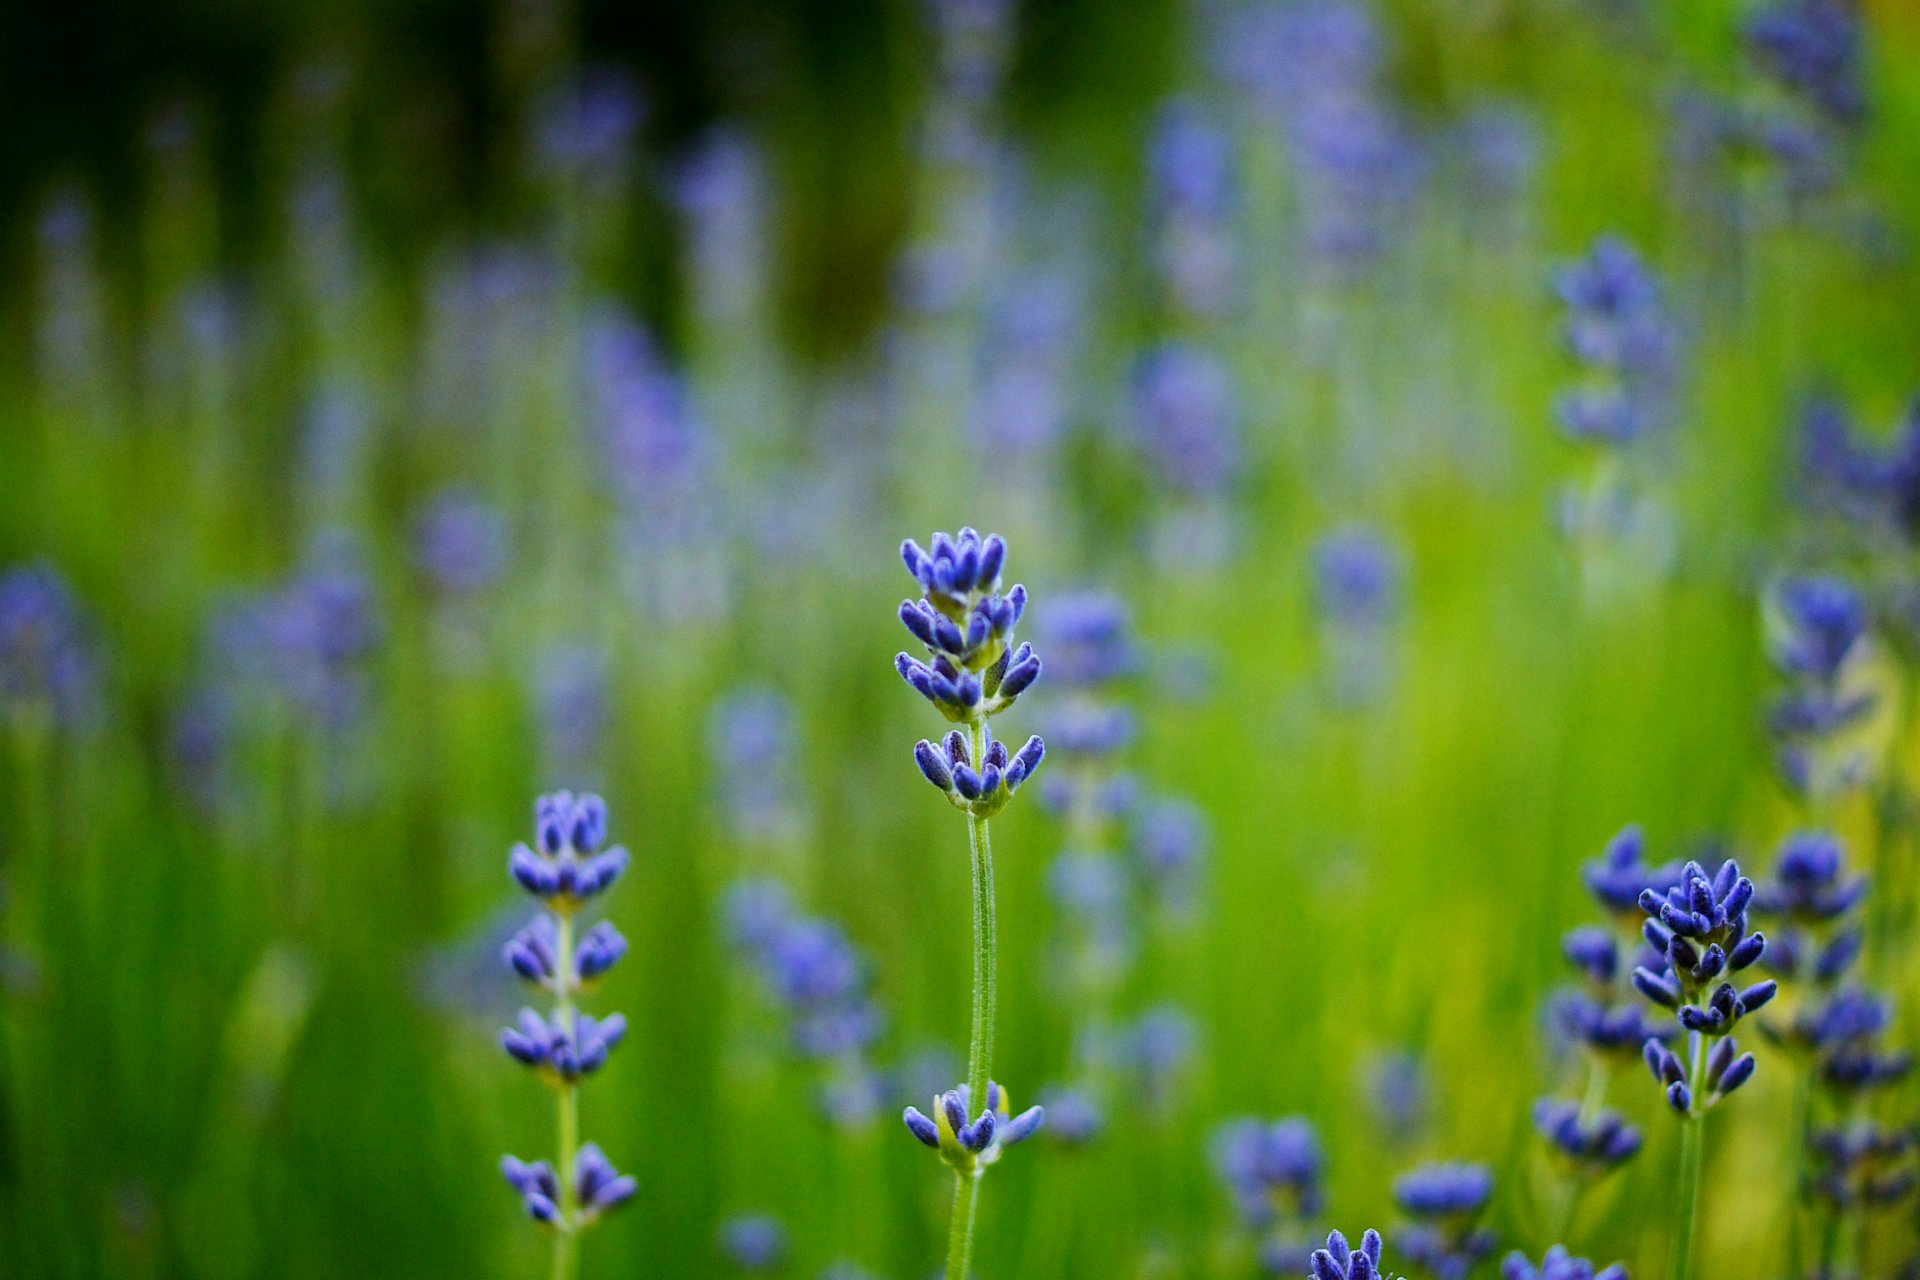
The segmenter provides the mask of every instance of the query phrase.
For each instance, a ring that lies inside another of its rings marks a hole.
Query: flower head
[[[600,851],[606,837],[606,808],[598,796],[560,791],[541,797],[536,805],[535,846],[516,845],[510,854],[509,868],[516,881],[528,892],[546,901],[555,910],[567,915],[610,887],[628,867],[631,857],[622,845]]]
[[[1581,1105],[1568,1100],[1543,1098],[1535,1106],[1533,1116],[1536,1131],[1545,1139],[1556,1156],[1580,1176],[1597,1177],[1616,1168],[1637,1154],[1643,1144],[1643,1135],[1619,1113],[1602,1109],[1590,1118],[1583,1117]]]
[[[510,1056],[541,1073],[553,1083],[571,1083],[602,1068],[612,1049],[625,1037],[626,1018],[617,1013],[600,1020],[580,1012],[569,1017],[556,1013],[550,1021],[531,1009],[523,1009],[515,1026],[501,1031],[501,1044]]]
[[[1784,674],[1831,682],[1865,634],[1869,620],[1865,599],[1856,588],[1840,579],[1828,576],[1811,576],[1788,580],[1779,588],[1778,601],[1782,614],[1783,631],[1774,648],[1774,660]]]
[[[922,599],[903,601],[898,614],[909,632],[927,648],[926,661],[901,652],[895,665],[904,680],[955,723],[977,724],[1007,708],[1040,677],[1041,663],[1028,644],[1013,647],[1013,634],[1028,601],[1024,586],[1016,585],[1003,595],[998,590],[1007,547],[997,534],[982,539],[974,530],[964,527],[956,537],[936,532],[927,551],[910,539],[902,545],[902,559],[922,590]]]
[[[1556,1245],[1550,1248],[1537,1268],[1524,1254],[1516,1251],[1508,1255],[1501,1264],[1501,1280],[1627,1280],[1626,1270],[1617,1263],[1600,1270],[1586,1259],[1571,1256],[1564,1246]]]
[[[1024,1141],[1040,1129],[1045,1119],[1044,1107],[1036,1106],[1012,1116],[1006,1092],[997,1082],[989,1082],[987,1105],[969,1121],[969,1089],[964,1083],[935,1097],[931,1117],[910,1106],[902,1116],[908,1131],[923,1144],[939,1152],[943,1160],[961,1174],[969,1175],[998,1161],[1005,1149]]]
[[[1737,991],[1725,978],[1745,970],[1761,958],[1767,946],[1764,934],[1747,932],[1747,911],[1756,889],[1730,858],[1711,877],[1697,861],[1685,864],[1679,884],[1664,893],[1648,888],[1639,901],[1648,918],[1642,927],[1645,939],[1663,960],[1659,970],[1643,965],[1633,971],[1634,987],[1657,1005],[1678,1010],[1680,1025],[1687,1030],[1726,1036],[1740,1017],[1764,1005],[1774,996],[1777,984],[1767,979]]]
[[[751,1272],[763,1272],[775,1270],[784,1262],[788,1252],[786,1231],[777,1220],[766,1214],[740,1215],[722,1224],[720,1239],[722,1251],[730,1262],[738,1269]]]
[[[1653,866],[1644,860],[1644,834],[1638,824],[1629,824],[1609,841],[1600,858],[1585,864],[1582,875],[1589,892],[1605,911],[1626,923],[1637,923],[1642,915],[1639,903],[1641,894],[1650,887],[1663,892],[1678,878],[1679,868],[1671,865]]]
[[[1380,1268],[1382,1240],[1378,1231],[1367,1229],[1357,1249],[1350,1246],[1344,1235],[1336,1229],[1330,1233],[1325,1247],[1314,1251],[1310,1258],[1311,1280],[1376,1280],[1384,1275]]]
[[[1276,1217],[1295,1218],[1317,1214],[1323,1195],[1324,1156],[1312,1124],[1304,1118],[1291,1117],[1271,1122],[1247,1119],[1227,1123],[1218,1133],[1213,1144],[1214,1163],[1248,1225],[1263,1228]]]
[[[16,714],[33,707],[44,707],[60,721],[72,721],[83,711],[94,680],[93,657],[80,607],[64,580],[50,566],[35,563],[16,567],[0,574],[0,714]]]
[[[1474,1224],[1492,1195],[1493,1175],[1485,1166],[1455,1161],[1422,1166],[1396,1180],[1393,1190],[1395,1202],[1411,1220],[1396,1233],[1396,1248],[1418,1265],[1427,1269],[1442,1280],[1459,1280],[1494,1249],[1493,1233]]]
[[[924,739],[915,747],[915,759],[927,781],[943,791],[954,805],[978,817],[989,817],[1003,809],[1016,791],[1036,771],[1045,755],[1045,743],[1034,735],[1011,757],[1004,743],[994,739],[989,728],[981,726],[983,750],[979,763],[974,761],[965,735],[958,730],[950,731],[938,746]]]
[[[1862,80],[1864,58],[1862,22],[1854,7],[1842,0],[1777,0],[1754,13],[1747,22],[1745,33],[1749,54],[1760,70],[1838,125],[1853,125],[1864,113],[1867,105]]]

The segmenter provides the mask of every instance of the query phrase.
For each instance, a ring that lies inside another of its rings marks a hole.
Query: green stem
[[[1696,1110],[1684,1118],[1681,1138],[1679,1214],[1676,1224],[1668,1280],[1686,1280],[1690,1270],[1695,1226],[1700,1197],[1704,1114]],[[1703,1095],[1705,1054],[1702,1035],[1690,1032],[1689,1059],[1689,1084],[1692,1107],[1698,1108],[1704,1105]]]
[[[968,819],[973,896],[973,990],[968,1079],[968,1109],[975,1111],[985,1107],[990,1080],[997,982],[995,913],[992,857],[988,820],[970,814]],[[978,1196],[978,1170],[958,1173],[947,1263],[946,1280],[964,1280],[968,1274]],[[977,722],[970,726],[972,756],[976,763],[983,761],[984,725]]]
[[[950,1230],[946,1280],[966,1280],[970,1272],[973,1231],[979,1192],[979,1171],[969,1172],[956,1171],[956,1183]]]
[[[1804,1280],[1805,1273],[1804,1222],[1804,1191],[1807,1175],[1808,1148],[1810,1135],[1813,1068],[1801,1073],[1795,1088],[1791,1134],[1794,1148],[1791,1160],[1792,1174],[1787,1210],[1787,1261],[1790,1280]]]
[[[578,1083],[562,1079],[557,1086],[558,1147],[556,1173],[559,1189],[559,1221],[555,1224],[551,1280],[573,1280],[577,1273],[579,1216],[573,1172],[578,1146]],[[556,912],[556,1016],[571,1037],[576,1026],[573,1003],[573,921],[568,913]]]

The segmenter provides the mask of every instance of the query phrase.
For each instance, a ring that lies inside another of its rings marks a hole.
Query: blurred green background
[[[1329,1226],[1388,1225],[1391,1178],[1442,1154],[1493,1163],[1502,1242],[1536,1251],[1552,1241],[1527,1110],[1560,1080],[1539,1029],[1564,930],[1592,915],[1576,869],[1630,820],[1664,857],[1711,838],[1759,858],[1799,819],[1769,775],[1759,589],[1802,558],[1788,481],[1799,397],[1821,386],[1888,426],[1919,383],[1920,20],[1899,3],[1867,6],[1870,106],[1835,190],[1777,217],[1754,214],[1760,177],[1691,168],[1674,141],[1687,94],[1755,95],[1734,2],[1396,0],[1371,10],[1384,43],[1377,92],[1427,157],[1377,250],[1333,267],[1302,238],[1301,184],[1275,126],[1215,66],[1235,5],[947,4],[913,3],[150,5],[89,2],[1,16],[0,567],[44,560],[69,582],[83,616],[90,694],[71,714],[14,709],[0,763],[1,940],[0,1272],[10,1276],[520,1276],[545,1267],[545,1243],[497,1179],[497,1156],[551,1148],[551,1102],[494,1043],[520,998],[494,957],[521,914],[504,867],[541,789],[598,788],[636,865],[604,906],[634,947],[589,1004],[628,1015],[630,1037],[583,1093],[585,1132],[641,1181],[638,1199],[586,1239],[584,1275],[729,1275],[720,1224],[743,1211],[782,1219],[794,1276],[846,1260],[879,1276],[933,1273],[950,1183],[893,1118],[921,1093],[916,1056],[964,1050],[969,929],[964,825],[917,778],[909,750],[938,720],[895,676],[900,538],[968,524],[1005,533],[1040,635],[1051,598],[1090,584],[1125,597],[1145,660],[1119,693],[1140,715],[1130,763],[1154,791],[1190,797],[1212,829],[1191,915],[1148,931],[1113,998],[1128,1011],[1175,1003],[1196,1033],[1165,1099],[1113,1098],[1107,1135],[1081,1151],[1039,1141],[996,1168],[984,1194],[981,1276],[1257,1275],[1207,1147],[1228,1116],[1307,1114],[1329,1153]],[[1670,431],[1629,469],[1660,521],[1653,542],[1582,550],[1553,527],[1561,487],[1597,464],[1554,426],[1554,394],[1571,378],[1550,273],[1607,231],[1628,236],[1663,279],[1683,351]],[[884,1102],[862,1123],[829,1122],[766,994],[726,944],[721,898],[745,874],[773,874],[863,950],[883,1017]],[[999,1075],[1023,1099],[1070,1072],[1076,1028],[1051,976],[1059,918],[1047,885],[1064,824],[1024,799],[999,820],[1002,991]],[[1148,152],[1162,105],[1175,94],[1207,105],[1232,143],[1231,302],[1195,309],[1168,290]],[[1790,1077],[1764,1051],[1760,1077],[1712,1132],[1704,1275],[1775,1275]],[[1176,339],[1214,351],[1237,386],[1237,466],[1203,493],[1157,462],[1128,391],[1140,351]],[[1638,1074],[1611,1095],[1647,1127],[1650,1149],[1585,1205],[1570,1245],[1660,1275],[1675,1132]],[[1341,696],[1341,643],[1315,606],[1312,547],[1354,520],[1381,531],[1401,569],[1364,698]],[[247,605],[345,571],[367,626],[290,693]],[[725,695],[759,686],[789,701],[774,834],[745,823],[713,720]],[[591,370],[612,309],[649,334],[645,410],[672,421],[610,454]],[[478,589],[451,588],[419,545],[423,514],[453,485],[496,513],[500,568]],[[1040,443],[982,419],[981,388],[1045,343],[1045,393],[1060,403]],[[1491,103],[1523,122],[1524,175],[1502,189],[1468,176],[1456,128]],[[1397,1051],[1419,1055],[1434,1104],[1410,1134],[1381,1123],[1367,1072]],[[1004,322],[1028,282],[1070,285],[1068,341]],[[1008,714],[1008,738],[1044,727],[1047,681]],[[1886,1259],[1913,1243],[1904,1218],[1887,1225]]]

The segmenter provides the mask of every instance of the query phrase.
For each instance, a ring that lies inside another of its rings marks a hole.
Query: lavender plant
[[[1777,759],[1782,776],[1804,798],[1817,818],[1826,813],[1841,795],[1864,782],[1869,761],[1850,734],[1874,708],[1875,696],[1855,679],[1869,626],[1869,606],[1859,590],[1837,576],[1813,575],[1785,580],[1774,594],[1778,619],[1772,649],[1774,663],[1788,684],[1771,709],[1769,727],[1778,744]]]
[[[578,1090],[582,1079],[598,1071],[625,1034],[626,1020],[617,1013],[598,1019],[577,1009],[576,999],[620,960],[628,945],[611,923],[602,920],[575,936],[580,911],[617,881],[630,860],[622,845],[604,849],[608,816],[600,797],[560,791],[539,798],[535,811],[535,846],[515,845],[508,866],[519,887],[541,901],[544,910],[506,944],[503,957],[518,977],[554,997],[554,1010],[546,1017],[529,1008],[500,1036],[506,1052],[554,1089],[557,1101],[557,1159],[526,1163],[510,1155],[502,1159],[502,1175],[522,1199],[529,1216],[553,1232],[552,1280],[570,1280],[578,1274],[579,1235],[606,1213],[631,1198],[638,1188],[633,1177],[619,1174],[594,1143],[580,1143]]]
[[[1213,1140],[1213,1162],[1234,1203],[1244,1228],[1255,1235],[1262,1269],[1270,1275],[1291,1274],[1312,1257],[1310,1229],[1324,1202],[1324,1155],[1312,1123],[1301,1116],[1268,1122],[1250,1118],[1232,1121],[1220,1129]]]
[[[1674,368],[1674,336],[1659,280],[1630,245],[1614,236],[1598,238],[1584,257],[1562,268],[1554,278],[1554,291],[1565,308],[1564,341],[1580,375],[1577,383],[1561,392],[1554,409],[1567,438],[1590,449],[1586,478],[1565,492],[1561,513],[1562,530],[1588,563],[1598,548],[1630,531],[1640,504],[1626,473],[1636,446],[1664,425],[1669,415]]]
[[[1325,1247],[1314,1251],[1310,1259],[1309,1280],[1389,1280],[1388,1274],[1381,1268],[1382,1238],[1377,1231],[1368,1228],[1357,1248],[1351,1247],[1341,1231],[1335,1230],[1329,1234]]]
[[[769,879],[748,879],[735,884],[726,897],[727,931],[735,950],[752,966],[764,991],[783,1013],[793,1053],[820,1071],[819,1099],[828,1117],[849,1127],[871,1119],[878,1081],[867,1054],[882,1028],[881,1012],[870,994],[869,962],[835,922],[796,913],[780,883]]]
[[[1635,967],[1633,985],[1655,1005],[1672,1011],[1687,1040],[1684,1060],[1660,1038],[1650,1036],[1643,1045],[1643,1056],[1682,1124],[1678,1195],[1670,1274],[1673,1280],[1684,1280],[1691,1266],[1693,1234],[1700,1200],[1702,1131],[1706,1113],[1752,1078],[1756,1064],[1752,1053],[1741,1053],[1732,1034],[1739,1020],[1765,1006],[1777,994],[1777,982],[1768,978],[1738,989],[1728,979],[1758,963],[1768,947],[1763,934],[1747,931],[1747,912],[1756,892],[1754,885],[1729,858],[1711,876],[1699,862],[1688,861],[1673,888],[1643,888],[1638,901],[1647,918],[1642,930],[1646,941],[1658,954],[1653,964]]]
[[[1023,585],[999,592],[1007,545],[997,534],[983,538],[964,527],[956,537],[936,532],[926,550],[910,539],[902,545],[902,559],[922,591],[921,599],[903,601],[898,614],[910,633],[927,648],[926,661],[900,652],[895,665],[904,680],[956,727],[938,744],[922,739],[914,756],[924,776],[967,816],[972,877],[973,929],[973,992],[967,1083],[935,1098],[932,1119],[910,1106],[903,1117],[910,1132],[955,1170],[956,1183],[946,1271],[948,1280],[967,1280],[981,1174],[1006,1149],[1037,1131],[1045,1113],[1037,1106],[1013,1116],[1006,1093],[991,1077],[997,973],[994,883],[989,823],[1040,765],[1046,747],[1037,735],[1013,754],[992,737],[987,720],[1011,706],[1039,677],[1042,664],[1027,643],[1014,648],[1013,635],[1028,600]]]
[[[1496,1242],[1493,1233],[1477,1223],[1493,1194],[1493,1172],[1482,1165],[1460,1162],[1444,1162],[1420,1166],[1398,1179],[1393,1186],[1394,1201],[1409,1220],[1396,1231],[1396,1248],[1438,1280],[1462,1280],[1476,1265],[1492,1253]]]
[[[1677,879],[1678,868],[1649,866],[1644,859],[1644,836],[1638,826],[1627,826],[1609,841],[1601,857],[1585,865],[1583,879],[1609,922],[1604,926],[1581,925],[1562,939],[1562,953],[1577,979],[1553,993],[1548,1004],[1549,1023],[1562,1042],[1576,1048],[1586,1076],[1577,1100],[1548,1096],[1535,1102],[1533,1123],[1564,1183],[1555,1234],[1564,1237],[1568,1232],[1587,1189],[1636,1155],[1643,1145],[1642,1133],[1621,1114],[1606,1107],[1609,1086],[1619,1068],[1638,1058],[1647,1039],[1668,1040],[1673,1032],[1649,1016],[1635,998],[1625,949],[1638,941],[1639,895],[1646,887],[1663,887]]]
[[[1572,1256],[1564,1246],[1556,1245],[1550,1248],[1537,1266],[1523,1254],[1517,1251],[1508,1255],[1501,1264],[1501,1280],[1627,1280],[1627,1273],[1619,1263],[1600,1269],[1586,1259]]]
[[[1754,911],[1775,921],[1778,930],[1765,958],[1770,970],[1793,986],[1793,1003],[1760,1023],[1763,1034],[1788,1052],[1799,1069],[1792,1136],[1794,1179],[1789,1207],[1788,1260],[1791,1276],[1805,1276],[1807,1262],[1802,1223],[1810,1202],[1822,1220],[1818,1237],[1818,1268],[1830,1273],[1844,1245],[1861,1254],[1870,1213],[1899,1203],[1913,1187],[1912,1129],[1883,1126],[1873,1114],[1872,1099],[1904,1081],[1912,1066],[1909,1054],[1884,1048],[1879,1040],[1891,1023],[1891,1001],[1849,980],[1865,938],[1857,918],[1868,889],[1866,878],[1847,874],[1838,840],[1826,834],[1802,832],[1789,837],[1779,852],[1772,877],[1756,892]],[[1817,1124],[1815,1100],[1825,1101],[1826,1122]]]

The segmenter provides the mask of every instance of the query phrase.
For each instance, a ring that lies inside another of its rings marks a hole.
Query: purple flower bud
[[[954,786],[952,773],[939,751],[928,741],[922,740],[915,747],[915,760],[928,781],[944,791],[951,791]]]
[[[905,1109],[903,1117],[904,1123],[911,1134],[929,1148],[939,1149],[939,1132],[936,1124],[914,1107],[910,1106]]]

